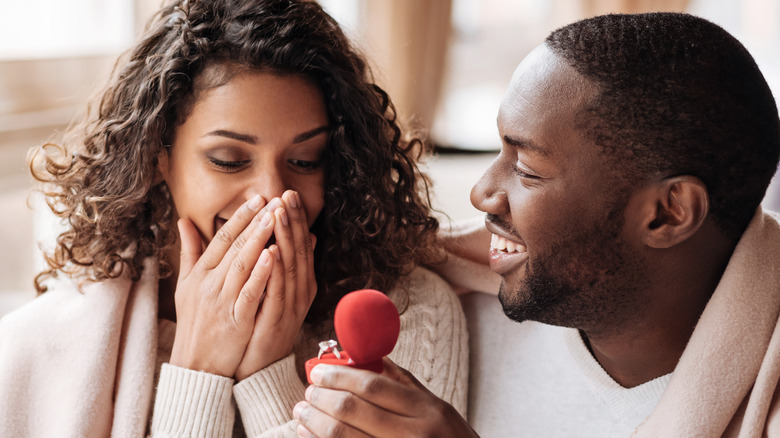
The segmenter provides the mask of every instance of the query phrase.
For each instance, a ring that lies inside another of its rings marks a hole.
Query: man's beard
[[[519,322],[530,320],[561,326],[581,328],[606,327],[605,324],[615,324],[629,319],[641,309],[642,298],[637,292],[649,282],[642,262],[621,237],[622,216],[613,211],[605,221],[597,221],[580,232],[564,237],[553,243],[548,251],[529,259],[526,268],[526,277],[512,284],[503,281],[498,295],[505,314],[511,319]]]

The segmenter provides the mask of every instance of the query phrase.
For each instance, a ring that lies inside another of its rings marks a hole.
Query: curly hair
[[[184,122],[197,96],[196,78],[213,65],[229,66],[211,87],[230,79],[231,66],[300,75],[318,86],[324,95],[330,127],[326,156],[325,207],[311,229],[319,238],[314,258],[319,291],[308,317],[310,322],[326,319],[340,297],[351,290],[367,287],[386,290],[418,264],[435,262],[443,257],[435,238],[439,223],[431,216],[428,178],[415,165],[424,150],[421,140],[404,138],[388,95],[374,83],[366,62],[352,46],[335,21],[316,2],[285,0],[187,0],[166,5],[153,18],[139,42],[116,64],[113,75],[94,112],[72,130],[68,147],[41,146],[29,165],[35,178],[42,182],[49,206],[56,215],[67,220],[68,227],[57,239],[55,250],[46,256],[49,268],[36,277],[36,287],[43,293],[45,279],[60,273],[85,272],[91,281],[117,277],[127,268],[133,280],[140,278],[144,258],[155,257],[161,262],[161,276],[170,275],[170,264],[163,259],[163,250],[175,241],[171,196],[166,185],[156,178],[157,155],[171,143],[174,128]]]
[[[552,32],[546,40],[547,46],[580,73],[600,87],[600,93],[579,115],[578,125],[608,156],[617,160],[618,180],[625,188],[650,175],[692,175],[701,179],[708,189],[712,218],[726,236],[735,240],[742,234],[763,198],[770,181],[777,168],[780,151],[780,128],[776,103],[764,78],[753,59],[742,44],[720,27],[704,19],[682,13],[648,13],[632,15],[606,15],[580,21]]]

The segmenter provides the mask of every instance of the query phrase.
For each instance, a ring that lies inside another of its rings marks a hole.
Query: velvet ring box
[[[383,293],[372,289],[364,289],[348,293],[340,300],[334,313],[334,329],[344,351],[338,351],[336,341],[331,340],[320,343],[320,353],[317,358],[306,360],[305,367],[307,379],[311,384],[310,373],[313,367],[318,364],[334,364],[369,370],[379,373],[383,371],[382,358],[394,350],[400,331],[400,319],[397,309],[390,299]]]

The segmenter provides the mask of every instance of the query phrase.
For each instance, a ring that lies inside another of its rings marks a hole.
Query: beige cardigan
[[[61,280],[48,292],[0,320],[0,436],[115,437],[140,437],[146,434],[151,410],[158,337],[156,264],[147,261],[142,279],[133,283],[127,277],[85,285],[81,294],[73,281]],[[407,297],[409,309],[401,316],[402,332],[393,355],[401,365],[418,371],[417,376],[434,391],[465,413],[467,370],[467,338],[464,318],[458,300],[443,280],[423,269],[416,269],[410,276],[400,280],[398,288],[388,295]],[[279,422],[292,421],[290,412],[279,413]],[[296,390],[302,400],[304,385],[299,382]],[[259,425],[245,425],[248,430],[258,430]]]
[[[634,432],[635,437],[728,437],[757,438],[763,436],[780,437],[780,392],[777,387],[780,373],[780,215],[759,209],[736,247],[722,278],[705,309],[679,362],[655,409]],[[480,402],[495,398],[496,394],[483,391],[479,383],[498,377],[494,375],[482,375],[481,367],[476,366],[471,368],[470,411],[480,415],[480,422],[489,421],[489,414],[479,410]],[[453,275],[442,270],[443,277],[472,289],[476,279],[492,275],[476,264],[460,260],[465,266]],[[463,301],[467,316],[476,320],[493,317],[492,310],[477,305],[485,300],[469,298]],[[508,394],[502,400],[523,395],[514,395],[511,379],[513,368],[509,365],[504,390]],[[487,327],[484,333],[473,331],[471,337],[474,343],[502,327]],[[473,348],[479,360],[487,356],[498,356],[502,352]],[[463,283],[465,267],[472,274]],[[494,430],[497,436],[506,436],[503,432]],[[495,367],[490,367],[488,372],[495,373]]]
[[[739,242],[722,278],[702,315],[662,397],[654,411],[634,433],[633,437],[713,437],[717,436],[742,437],[780,437],[780,393],[777,388],[780,375],[780,225],[780,214],[764,213],[760,208]]]

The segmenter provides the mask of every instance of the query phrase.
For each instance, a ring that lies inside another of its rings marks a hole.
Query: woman
[[[71,133],[63,147],[45,146],[36,151],[31,166],[52,211],[67,224],[47,257],[48,267],[35,281],[43,295],[0,322],[0,383],[2,390],[0,430],[12,435],[138,436],[148,433],[166,436],[295,435],[292,407],[304,397],[302,362],[318,353],[317,342],[334,338],[332,316],[337,300],[351,290],[368,287],[386,291],[401,312],[402,332],[391,358],[412,372],[435,393],[465,410],[467,336],[459,303],[442,280],[417,266],[437,261],[436,220],[430,217],[425,178],[413,163],[419,140],[404,141],[387,94],[373,83],[364,61],[353,49],[335,22],[314,2],[279,0],[202,0],[165,5],[126,59],[120,61],[98,104]]]

